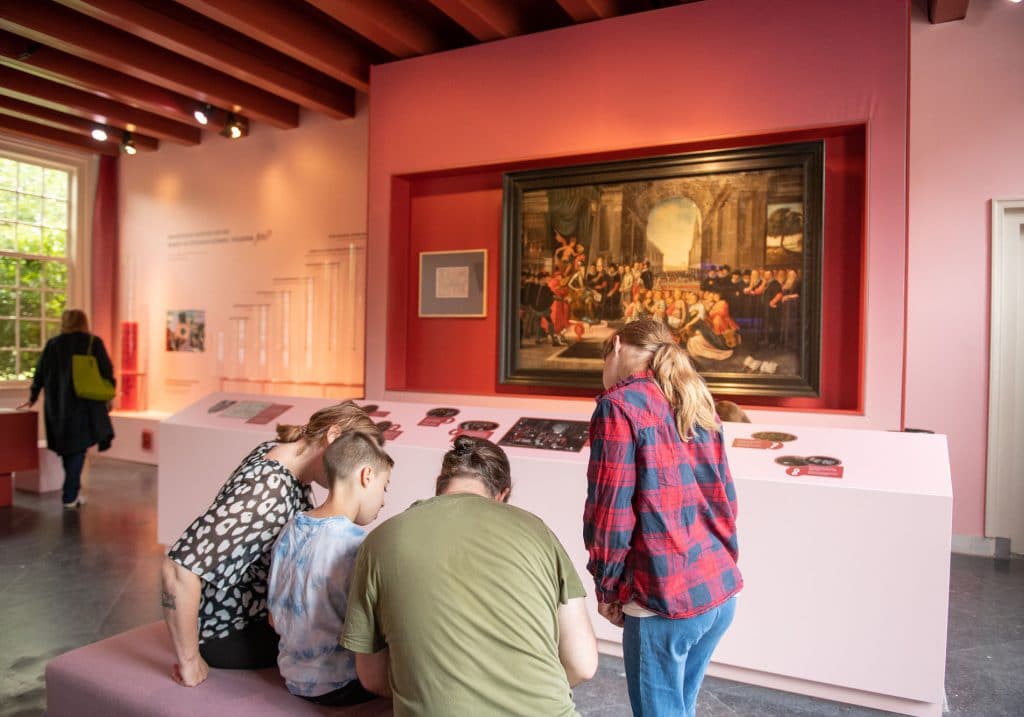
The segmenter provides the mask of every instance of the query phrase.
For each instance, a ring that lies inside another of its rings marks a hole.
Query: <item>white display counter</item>
[[[740,566],[746,585],[739,598],[736,620],[716,652],[709,673],[745,682],[913,715],[940,715],[943,701],[952,505],[947,446],[944,436],[802,427],[726,424],[726,439],[739,502]],[[210,502],[233,469],[256,444],[273,436],[276,422],[300,424],[331,400],[215,393],[161,422],[158,507],[158,540],[169,545]],[[498,424],[491,437],[497,443],[521,416],[587,421],[593,404],[581,402],[578,415],[516,409],[459,406],[459,415],[437,426],[417,425],[433,405],[365,400],[359,405],[375,404],[402,433],[387,443],[396,465],[380,521],[433,494],[434,482],[453,432],[462,421],[492,421]],[[506,446],[513,472],[512,503],[541,516],[559,537],[588,586],[582,528],[588,449],[574,453]],[[258,425],[207,410],[222,400],[272,402],[291,406],[270,423]],[[782,456],[831,456],[841,461],[843,477],[791,476],[775,459]],[[771,448],[732,448],[733,439],[748,439],[757,431],[789,431],[797,438]],[[621,654],[621,631],[599,617],[591,598],[591,615],[603,652]]]

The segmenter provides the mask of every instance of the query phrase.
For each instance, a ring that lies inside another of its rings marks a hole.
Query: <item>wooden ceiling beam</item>
[[[622,3],[615,0],[556,0],[559,4],[575,23],[582,23],[611,17],[623,14]]]
[[[94,129],[101,128],[107,132],[108,141],[112,141],[119,145],[125,139],[125,132],[118,128],[105,125],[77,116],[64,113],[45,107],[22,101],[12,97],[0,96],[0,114],[18,118],[89,137]],[[158,139],[139,133],[132,133],[132,138],[139,150],[156,150],[159,146]]]
[[[0,114],[0,132],[5,132],[45,142],[84,151],[112,156],[118,156],[120,148],[108,142],[100,143],[85,138],[77,134],[32,122],[16,117]]]
[[[969,4],[969,0],[928,0],[928,13],[929,19],[932,24],[938,24],[953,21],[963,20],[966,16]]]
[[[428,0],[436,7],[462,27],[480,42],[485,42],[520,35],[527,31],[523,18],[516,9],[515,3],[507,0]]]
[[[369,90],[369,70],[371,58],[347,38],[341,37],[329,26],[297,11],[295,4],[279,0],[260,0],[257,12],[251,0],[178,0],[180,4],[213,20],[293,58],[335,79],[363,92]]]
[[[292,128],[298,125],[298,108],[296,104],[127,33],[47,0],[24,2],[20,0],[0,0],[0,28],[53,47],[120,72],[131,74],[153,83],[162,85],[198,100],[261,119],[279,128]]]
[[[109,126],[114,126],[134,132],[138,131],[187,145],[198,145],[201,140],[201,130],[103,97],[0,65],[0,94],[72,114]]]
[[[0,64],[31,74],[103,96],[171,119],[199,127],[192,112],[202,104],[194,99],[147,82],[7,32],[0,29]],[[206,129],[217,130],[223,128],[227,120],[227,112],[215,113]]]
[[[303,106],[339,119],[353,117],[355,109],[355,93],[352,87],[346,85],[180,5],[162,0],[57,0],[60,4],[175,53],[192,58],[203,64]]]
[[[396,57],[403,58],[428,54],[448,49],[448,45],[441,33],[413,13],[405,0],[305,0],[310,4]]]

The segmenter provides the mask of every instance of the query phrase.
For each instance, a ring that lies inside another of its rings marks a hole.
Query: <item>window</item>
[[[67,302],[70,268],[69,236],[71,225],[70,197],[73,176],[71,171],[0,155],[0,381],[25,380],[31,378],[43,346],[49,338],[60,333],[60,318]]]

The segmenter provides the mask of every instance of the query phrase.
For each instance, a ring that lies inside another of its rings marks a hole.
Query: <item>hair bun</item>
[[[460,435],[454,440],[454,451],[456,455],[461,456],[470,454],[473,450],[476,443],[474,439],[468,436]]]

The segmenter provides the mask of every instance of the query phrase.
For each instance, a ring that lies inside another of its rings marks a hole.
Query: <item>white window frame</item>
[[[68,172],[70,181],[68,197],[68,280],[66,305],[70,308],[81,308],[91,317],[92,313],[91,296],[91,262],[93,208],[95,196],[99,162],[96,155],[58,148],[11,136],[0,136],[0,155],[14,160]],[[17,390],[20,395],[31,382],[26,380],[0,380],[0,392]]]

